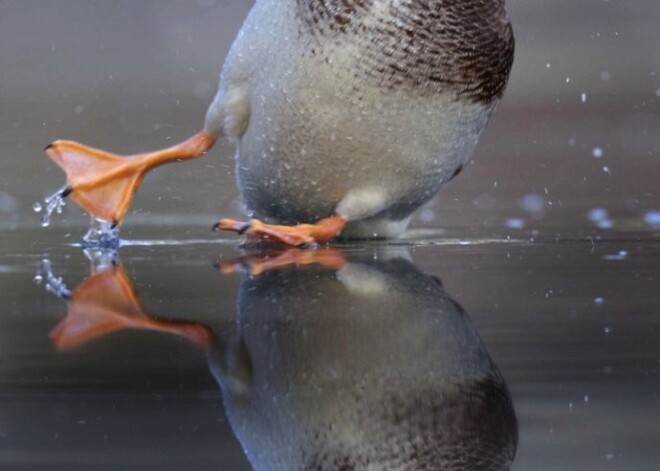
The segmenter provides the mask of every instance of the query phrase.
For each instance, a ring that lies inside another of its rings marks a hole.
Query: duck
[[[227,55],[220,76],[218,91],[207,110],[202,130],[180,143],[159,151],[122,156],[71,141],[57,140],[45,148],[48,156],[66,172],[67,182],[59,196],[68,197],[95,218],[121,224],[146,173],[162,164],[205,156],[218,139],[225,138],[236,144],[236,184],[249,221],[221,219],[213,229],[244,234],[248,239],[265,240],[296,246],[327,242],[334,239],[389,239],[399,237],[406,229],[415,210],[433,198],[441,187],[458,175],[474,154],[479,139],[504,93],[513,63],[515,44],[511,23],[503,0],[256,0]]]

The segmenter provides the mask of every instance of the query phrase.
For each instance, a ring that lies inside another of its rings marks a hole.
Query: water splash
[[[83,253],[90,262],[90,270],[92,274],[107,270],[111,267],[119,265],[119,251],[116,249],[102,249],[96,248],[92,249],[88,248],[83,250]]]
[[[115,223],[100,219],[93,219],[92,225],[84,236],[80,244],[83,249],[98,250],[102,252],[107,251],[115,251],[120,248],[121,242],[119,235],[119,228]]]
[[[71,191],[71,189],[67,184],[53,194],[45,198],[43,206],[40,202],[35,202],[33,205],[33,210],[38,213],[45,211],[45,214],[41,217],[40,222],[43,227],[49,227],[53,213],[61,214],[63,209],[66,204],[65,199]]]
[[[71,297],[71,292],[65,284],[62,277],[58,277],[53,274],[51,262],[49,259],[44,259],[41,264],[34,279],[36,284],[41,284],[45,279],[45,290],[60,298],[67,299]]]

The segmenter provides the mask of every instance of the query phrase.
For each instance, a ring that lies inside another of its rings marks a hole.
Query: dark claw
[[[437,276],[433,275],[431,275],[431,278],[436,282],[438,286],[443,287],[443,283],[441,279]]]
[[[118,226],[119,222],[120,221],[115,220],[112,222],[111,229],[114,229]]]
[[[53,145],[55,144],[51,143],[49,144],[44,148],[44,152],[47,151],[53,147],[55,146]]]
[[[73,191],[73,187],[72,186],[68,186],[62,191],[61,196],[63,198],[65,198],[70,195]]]
[[[239,235],[242,235],[250,229],[251,225],[250,223],[245,223],[244,225],[238,232]]]
[[[248,230],[249,230],[251,226],[250,223],[245,223],[237,232],[237,234],[242,235]],[[213,231],[217,231],[221,230],[220,228],[221,224],[220,222],[215,224],[212,228]]]

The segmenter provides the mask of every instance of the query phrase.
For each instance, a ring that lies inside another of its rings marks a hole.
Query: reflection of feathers
[[[310,445],[316,451],[304,459],[300,469],[311,470],[332,470],[343,469],[336,464],[341,463],[349,469],[367,469],[406,470],[440,469],[452,471],[509,470],[513,460],[516,442],[514,424],[510,421],[512,413],[510,398],[502,387],[501,378],[489,378],[485,381],[463,385],[443,391],[431,390],[402,395],[392,395],[365,407],[358,415],[363,419],[355,422],[365,442],[349,444],[329,440],[328,435],[319,435]]]
[[[234,341],[227,350],[211,361],[212,369],[222,386],[230,420],[255,470],[313,470],[386,469],[508,470],[514,457],[517,438],[516,422],[510,397],[502,378],[463,310],[446,294],[437,280],[418,271],[410,262],[379,254],[378,261],[349,257],[349,263],[338,273],[323,267],[275,270],[243,281],[239,301],[239,320]]]

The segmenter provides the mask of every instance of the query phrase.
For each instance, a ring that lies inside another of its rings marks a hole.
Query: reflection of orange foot
[[[140,154],[125,157],[96,149],[71,141],[55,141],[46,148],[46,152],[51,159],[66,172],[68,186],[63,196],[69,196],[88,213],[95,217],[116,223],[120,223],[128,210],[134,194],[148,171],[153,168],[168,162],[194,158],[202,155],[211,148],[215,140],[213,136],[203,131],[181,143],[166,149],[150,153]]]
[[[309,250],[294,248],[286,248],[279,251],[262,252],[257,254],[244,256],[236,260],[221,264],[220,267],[223,273],[230,273],[246,271],[255,276],[259,275],[267,271],[279,269],[294,265],[300,266],[314,264],[338,270],[342,268],[346,262],[345,256],[341,250],[332,248],[322,248],[315,250]]]
[[[237,221],[230,219],[224,219],[214,226],[214,230],[220,230],[233,232],[246,235],[248,239],[268,241],[278,241],[287,245],[294,246],[298,246],[326,242],[338,236],[347,224],[346,220],[339,216],[334,216],[320,220],[314,224],[300,224],[295,226],[273,225],[264,223],[258,220],[254,219],[246,223]]]
[[[67,317],[52,330],[49,336],[59,350],[64,350],[76,348],[112,332],[129,329],[152,330],[171,333],[185,338],[204,350],[214,343],[215,336],[209,328],[200,323],[181,321],[173,321],[152,317],[146,314],[140,299],[122,268],[112,267],[91,276],[81,283],[71,294],[68,304]]]

